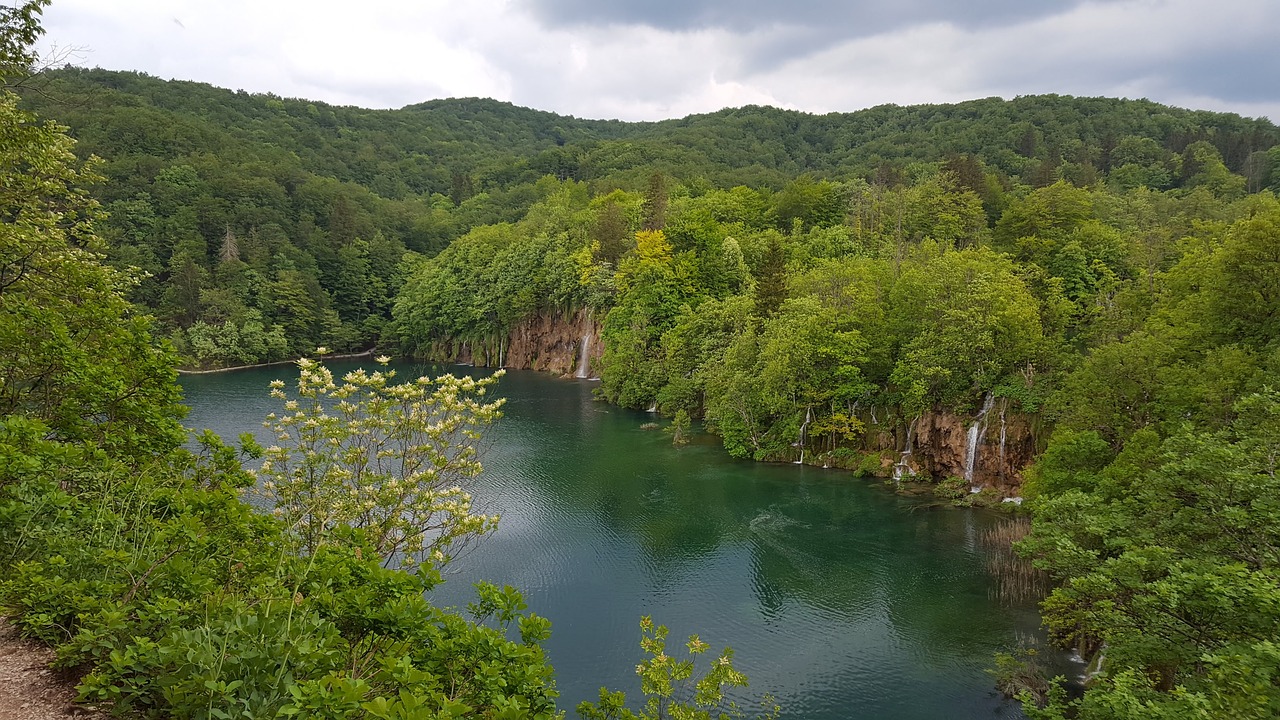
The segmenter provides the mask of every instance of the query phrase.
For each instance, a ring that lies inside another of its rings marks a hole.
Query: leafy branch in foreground
[[[435,568],[447,563],[460,544],[496,529],[498,516],[474,512],[471,495],[458,484],[481,473],[477,444],[484,429],[500,417],[501,399],[485,402],[485,395],[503,373],[477,380],[449,375],[393,384],[394,371],[351,371],[337,384],[330,370],[314,360],[301,359],[296,400],[286,396],[283,381],[273,381],[271,396],[284,401],[283,412],[270,414],[265,423],[279,442],[265,449],[258,492],[275,505],[275,513],[294,529],[304,552],[313,553],[335,528],[345,525],[361,528],[386,564],[397,558],[408,567],[429,560]]]
[[[642,630],[641,648],[651,656],[636,666],[636,673],[640,676],[642,691],[648,698],[639,715],[626,707],[626,694],[601,688],[599,704],[583,701],[576,708],[579,715],[588,720],[656,720],[667,718],[678,720],[704,720],[748,717],[735,701],[726,699],[725,689],[749,685],[746,675],[735,669],[732,664],[733,650],[726,647],[704,673],[695,679],[695,658],[708,650],[711,646],[696,635],[691,635],[685,646],[689,657],[684,661],[665,654],[668,627],[654,624],[650,616],[644,616],[639,623]],[[762,711],[757,717],[764,719],[776,718],[781,709],[767,695],[762,698]]]

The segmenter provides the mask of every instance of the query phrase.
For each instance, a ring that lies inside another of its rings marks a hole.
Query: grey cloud
[[[1068,11],[1088,0],[885,0],[795,0],[786,3],[773,0],[656,0],[652,2],[631,2],[624,0],[521,0],[536,19],[550,27],[589,28],[612,24],[646,26],[673,32],[718,29],[743,35],[744,52],[739,61],[742,72],[754,73],[841,43],[931,23],[945,23],[968,30],[1005,27]],[[1092,4],[1107,4],[1124,0],[1093,0]]]
[[[450,95],[487,95],[539,108],[585,116],[656,119],[750,103],[782,105],[815,111],[850,110],[881,103],[945,102],[985,96],[1046,93],[1146,97],[1157,101],[1280,117],[1280,52],[1271,38],[1280,23],[1280,3],[1273,0],[1216,0],[1211,8],[1195,0],[873,0],[862,1],[658,0],[646,3],[611,0],[537,0],[449,5],[429,10],[413,0],[385,0],[383,11],[349,17],[349,0],[229,0],[217,6],[194,0],[58,0],[45,16],[50,40],[94,49],[84,62],[333,102],[389,107]]]
[[[1168,89],[1189,94],[1217,98],[1226,102],[1264,103],[1277,101],[1277,80],[1280,76],[1280,54],[1273,39],[1260,40],[1244,45],[1231,45],[1200,53],[1192,57],[1183,57],[1151,69],[1152,73]]]
[[[1150,55],[1121,61],[1095,48],[1082,47],[1078,53],[1061,51],[1041,55],[1018,48],[989,59],[976,74],[987,86],[1005,93],[1024,93],[1057,92],[1084,95],[1119,95],[1121,90],[1156,100],[1171,97],[1194,97],[1215,98],[1226,104],[1268,104],[1278,102],[1276,78],[1280,76],[1280,54],[1271,38],[1264,37],[1225,37],[1186,53],[1180,53],[1173,43]]]
[[[789,3],[770,0],[655,0],[651,2],[633,2],[626,0],[524,0],[524,4],[543,22],[554,27],[612,24],[643,25],[673,31],[719,28],[737,32],[748,32],[772,26],[798,26],[848,39],[867,36],[924,23],[945,22],[968,28],[1001,26],[1059,13],[1081,4],[1084,0],[981,0],[966,2],[954,0],[860,0],[849,2],[838,0],[795,0]]]

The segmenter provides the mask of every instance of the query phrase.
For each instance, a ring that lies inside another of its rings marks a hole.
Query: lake
[[[503,515],[498,530],[454,563],[445,583],[431,594],[442,605],[462,606],[472,598],[470,583],[480,578],[522,590],[531,610],[552,620],[552,638],[545,644],[569,719],[580,699],[595,699],[602,684],[638,699],[639,618],[645,614],[670,627],[673,650],[695,631],[717,651],[727,645],[735,649],[735,665],[752,680],[746,698],[771,692],[787,718],[883,720],[1021,718],[1021,711],[996,693],[986,672],[994,653],[1042,637],[1034,602],[1008,607],[996,602],[979,535],[1002,519],[995,512],[952,508],[892,494],[877,480],[861,479],[844,471],[735,461],[710,436],[700,435],[687,447],[674,448],[667,433],[640,427],[656,416],[616,408],[593,399],[594,382],[510,370],[499,384],[505,415],[490,431],[484,474],[472,482],[479,509]],[[260,432],[263,416],[280,408],[266,393],[269,380],[297,378],[293,366],[281,366],[181,378],[192,411],[185,424],[214,430],[230,441],[246,430]],[[399,363],[399,380],[415,377],[426,369]],[[334,361],[336,375],[357,365],[352,361]],[[480,369],[450,368],[454,373],[487,373]]]

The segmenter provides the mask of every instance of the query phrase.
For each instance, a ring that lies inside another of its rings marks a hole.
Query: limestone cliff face
[[[598,375],[604,347],[600,337],[600,322],[590,310],[579,309],[566,312],[558,311],[542,312],[525,318],[504,336],[476,341],[445,341],[434,344],[429,354],[434,359],[478,366],[536,370],[569,377],[581,374],[586,378]],[[584,367],[582,350],[585,343],[587,348]]]
[[[1012,410],[1008,398],[994,398],[973,415],[957,415],[948,411],[934,410],[919,416],[911,433],[911,453],[901,458],[917,474],[938,479],[951,477],[964,478],[973,487],[989,486],[1012,492],[1023,484],[1023,470],[1037,454],[1037,424],[1034,416]],[[897,449],[900,453],[906,450],[905,441]]]
[[[503,367],[544,371],[563,376],[581,374],[591,378],[598,374],[604,347],[600,337],[600,323],[589,310],[577,310],[569,313],[552,312],[527,318],[511,330],[507,338],[507,348],[503,362]],[[583,358],[583,343],[587,346],[585,369],[581,367]]]
[[[1022,471],[1036,455],[1038,447],[1036,416],[1013,410],[1008,398],[989,399],[981,410],[971,415],[958,415],[947,410],[937,409],[924,413],[904,432],[901,418],[892,416],[867,424],[873,431],[875,450],[896,452],[898,463],[906,470],[917,475],[940,479],[953,476],[964,478],[974,487],[989,486],[1012,492],[1022,484]]]

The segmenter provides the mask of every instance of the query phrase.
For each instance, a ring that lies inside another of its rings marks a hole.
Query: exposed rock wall
[[[592,378],[598,374],[604,347],[600,337],[600,321],[588,308],[568,311],[545,311],[524,319],[503,336],[487,339],[464,341],[452,340],[435,343],[429,353],[432,359],[479,366],[537,370],[563,376],[573,376],[579,368],[584,340],[588,343],[586,375]]]
[[[901,456],[907,445],[906,420],[885,409],[873,422],[871,412],[862,418],[869,428],[870,450],[894,453],[893,461],[901,460],[917,475],[939,479],[953,476],[965,477],[968,470],[969,434],[975,425],[979,428],[974,445],[971,485],[996,487],[1010,492],[1022,484],[1022,471],[1039,451],[1038,422],[1035,416],[1013,410],[1007,397],[994,400],[985,416],[963,415],[940,409],[925,412],[915,420],[912,432],[910,455]]]

